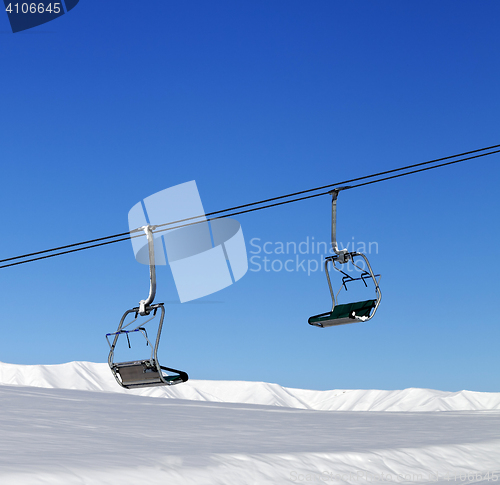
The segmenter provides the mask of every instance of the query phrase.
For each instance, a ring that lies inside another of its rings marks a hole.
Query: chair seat
[[[129,389],[136,388],[169,385],[187,381],[187,375],[181,372],[182,375],[167,375],[162,373],[161,378],[158,371],[155,367],[151,367],[151,364],[149,360],[144,360],[142,361],[136,361],[120,363],[115,363],[114,367],[116,371],[120,376],[123,386]]]
[[[309,318],[308,323],[315,326],[324,327],[353,323],[360,320],[356,319],[356,317],[369,317],[372,309],[375,308],[377,300],[368,300],[364,301],[352,303],[336,305],[333,311],[313,316]]]

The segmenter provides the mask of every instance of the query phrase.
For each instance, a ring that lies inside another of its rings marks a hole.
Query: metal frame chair
[[[371,320],[375,314],[381,301],[381,293],[379,285],[380,275],[375,275],[368,260],[367,256],[363,253],[354,251],[350,252],[346,249],[339,250],[336,238],[336,218],[338,193],[342,188],[332,190],[332,211],[331,234],[331,244],[335,255],[325,257],[325,272],[332,300],[332,307],[331,311],[310,317],[308,321],[310,325],[321,327],[327,327],[348,324],[356,322],[365,322]],[[353,281],[362,281],[367,286],[366,279],[371,279],[374,283],[376,295],[376,299],[367,300],[345,304],[338,304],[338,296],[343,286],[347,291],[347,283]],[[334,293],[328,268],[328,263],[331,263],[334,269],[344,275],[342,279],[342,284],[336,295]],[[337,267],[336,263],[342,265],[349,262],[362,272],[360,278],[353,278],[345,272]],[[354,257],[361,257],[365,262],[368,271],[364,270],[354,263]]]
[[[185,372],[159,365],[157,354],[165,315],[164,303],[152,304],[156,293],[156,279],[153,232],[155,226],[148,225],[143,227],[148,239],[150,278],[150,290],[148,298],[140,301],[139,306],[126,311],[120,321],[117,331],[105,335],[110,347],[108,358],[108,364],[116,380],[120,386],[129,389],[178,384],[188,380],[188,376]],[[140,332],[146,340],[147,345],[151,347],[151,354],[149,359],[124,362],[114,362],[114,353],[119,337],[125,335],[130,345],[129,334]],[[159,308],[160,314],[156,338],[153,344],[148,337],[145,325],[156,318]],[[126,330],[142,316],[148,316],[152,313],[151,317],[130,330]],[[130,322],[124,325],[126,317],[131,313],[135,313],[135,318]],[[112,343],[109,338],[113,337]]]

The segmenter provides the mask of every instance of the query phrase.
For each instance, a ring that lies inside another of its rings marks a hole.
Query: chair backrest
[[[353,310],[357,316],[361,316],[366,317],[370,316],[370,311],[374,308],[376,304],[376,300],[366,300],[364,301],[356,302],[352,303],[336,305],[330,317],[331,319],[338,318],[342,318],[349,317]]]
[[[371,310],[376,307],[377,300],[365,300],[365,301],[336,305],[333,311],[324,313],[310,317],[308,321],[310,325],[321,327],[326,327],[349,324],[358,321],[356,318],[352,318],[352,311],[358,317],[363,317],[367,320],[371,318]]]

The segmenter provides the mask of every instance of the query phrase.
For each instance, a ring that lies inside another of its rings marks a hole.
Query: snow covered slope
[[[384,483],[447,484],[452,483],[494,485],[500,478],[500,412],[396,413],[304,410],[284,407],[163,399],[113,393],[0,385],[0,485],[7,485],[207,485],[275,485],[299,483],[362,484]]]
[[[446,392],[418,389],[399,391],[349,390],[315,391],[284,388],[278,385],[255,382],[193,381],[173,387],[126,391],[117,385],[106,364],[74,362],[66,364],[49,366],[0,365],[0,485],[184,485],[254,485],[306,483],[321,483],[362,485],[376,482],[450,485],[450,483],[492,485],[500,480],[500,393]]]
[[[371,390],[338,390],[320,391],[285,388],[280,385],[260,382],[226,381],[210,381],[190,380],[186,383],[169,388],[161,387],[129,391],[118,386],[106,363],[71,362],[66,364],[54,365],[35,365],[29,366],[0,363],[0,384],[7,385],[114,392],[145,396],[215,402],[238,403],[268,405],[302,409],[356,411],[404,411],[408,412],[500,410],[500,393],[490,393],[466,391],[448,392],[424,389],[410,389],[395,391]]]

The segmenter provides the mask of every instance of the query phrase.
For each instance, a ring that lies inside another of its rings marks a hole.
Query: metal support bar
[[[150,289],[148,299],[139,301],[139,313],[141,316],[148,315],[150,311],[148,308],[154,300],[156,292],[156,275],[155,264],[154,241],[153,230],[156,226],[147,225],[142,227],[147,237],[148,243],[149,258],[150,278]]]
[[[337,204],[337,200],[339,191],[343,188],[334,189],[331,193],[332,197],[332,212],[331,235],[331,245],[333,250],[338,256],[338,262],[342,264],[347,262],[350,258],[350,254],[347,249],[339,250],[337,243],[336,236],[336,226]]]

